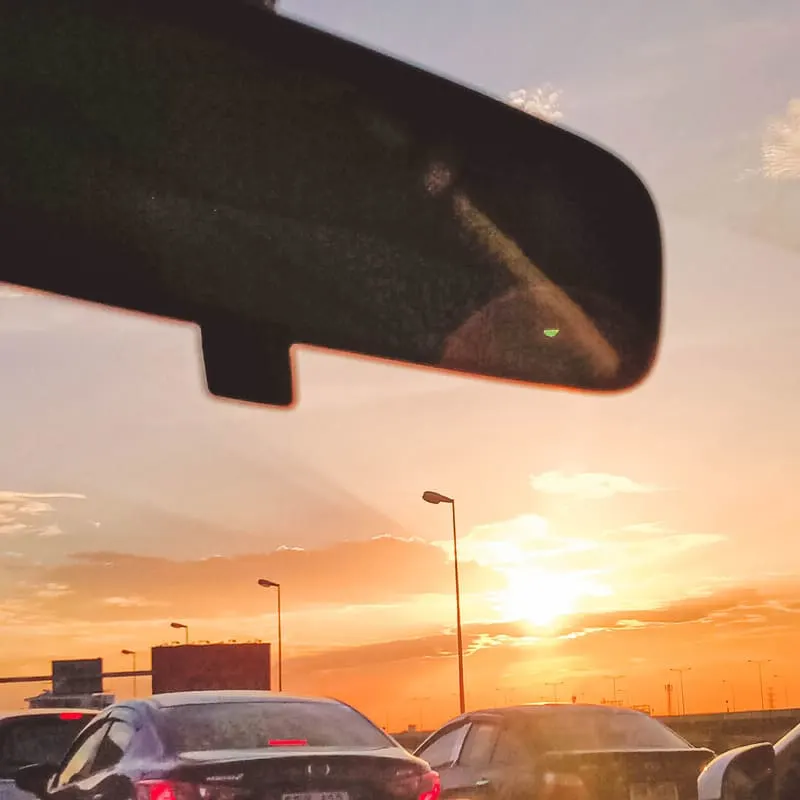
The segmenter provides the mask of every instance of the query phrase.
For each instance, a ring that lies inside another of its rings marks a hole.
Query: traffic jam
[[[269,645],[194,645],[154,649],[153,689],[169,689],[91,709],[92,699],[111,697],[102,693],[102,661],[53,662],[55,691],[32,699],[32,708],[0,714],[0,800],[356,800],[592,800],[676,800],[773,796],[755,790],[771,785],[774,755],[783,744],[744,747],[717,757],[710,750],[693,746],[664,724],[640,711],[614,706],[571,703],[542,703],[469,711],[445,723],[412,752],[351,705],[332,698],[297,696],[269,689]],[[96,673],[80,676],[70,696],[63,688],[70,680],[56,680],[57,667],[88,666]],[[60,699],[87,707],[56,707]],[[75,689],[101,690],[82,694]]]

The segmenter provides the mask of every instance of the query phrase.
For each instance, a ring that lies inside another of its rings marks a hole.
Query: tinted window
[[[652,718],[638,714],[619,712],[587,712],[536,714],[524,723],[526,740],[538,752],[560,750],[596,750],[624,748],[686,748],[691,747],[676,734]]]
[[[86,733],[80,741],[76,741],[74,748],[56,778],[55,785],[59,787],[76,780],[79,780],[89,774],[92,761],[102,741],[109,723],[103,721]]]
[[[16,720],[0,728],[0,769],[35,763],[46,763],[59,764],[70,745],[88,721],[90,717],[82,717],[76,720],[62,720],[56,715],[43,717],[32,717]]]
[[[456,759],[468,728],[466,724],[448,731],[437,738],[424,747],[417,751],[416,755],[425,760],[434,769],[442,767],[452,763]]]
[[[508,729],[503,729],[500,733],[492,755],[492,764],[498,766],[517,765],[525,762],[529,757],[523,743],[517,735]]]
[[[107,769],[117,764],[122,757],[134,733],[134,728],[125,722],[113,721],[105,737],[101,743],[91,768],[92,773]]]
[[[378,728],[352,709],[344,705],[309,701],[226,702],[178,706],[162,710],[167,745],[175,752],[199,751],[223,749],[252,749],[268,747],[271,740],[304,740],[311,747],[341,747],[374,748],[390,746],[392,742]]]
[[[497,725],[484,723],[473,723],[467,735],[459,761],[459,765],[474,767],[482,767],[489,764],[497,737],[498,729]]]

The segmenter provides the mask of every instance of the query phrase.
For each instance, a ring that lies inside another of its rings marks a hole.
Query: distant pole
[[[681,668],[671,668],[669,672],[674,672],[678,674],[680,679],[681,703],[681,715],[686,716],[685,690],[684,683],[684,672],[691,670],[691,667],[683,667]]]
[[[756,665],[758,669],[759,683],[761,706],[762,711],[766,710],[765,701],[763,679],[763,665],[766,664],[771,663],[771,659],[756,660],[748,659],[748,662]]]
[[[672,703],[672,699],[673,685],[670,683],[666,683],[664,687],[666,693],[667,701],[667,715],[672,716],[673,712]]]
[[[277,592],[277,627],[278,649],[278,691],[282,693],[282,623],[281,600],[281,584],[277,582],[262,578],[257,581],[258,585],[263,588],[275,588]]]
[[[135,651],[127,649],[122,649],[121,652],[122,655],[127,655],[132,657],[133,677],[132,676],[133,686],[133,697],[136,698],[137,696],[137,679],[136,672],[137,670],[136,653]]]
[[[608,677],[612,682],[612,689],[613,693],[612,698],[612,703],[616,705],[617,701],[617,680],[620,680],[626,677],[623,675],[613,675]]]

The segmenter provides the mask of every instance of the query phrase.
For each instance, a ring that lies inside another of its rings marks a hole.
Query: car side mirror
[[[48,783],[55,774],[57,769],[55,765],[48,763],[37,763],[22,767],[16,772],[14,780],[17,787],[40,798],[45,798],[47,794]]]
[[[770,743],[758,743],[729,750],[711,761],[701,773],[698,779],[698,800],[772,800],[774,791],[775,751]]]

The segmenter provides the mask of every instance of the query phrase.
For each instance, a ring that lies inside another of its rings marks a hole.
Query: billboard
[[[271,648],[269,643],[236,643],[232,644],[196,644],[154,647],[151,651],[152,661],[152,690],[154,694],[169,692],[203,690],[269,690],[271,686]]]
[[[103,663],[101,658],[93,659],[71,660],[52,660],[52,681],[53,695],[74,695],[103,693]]]

